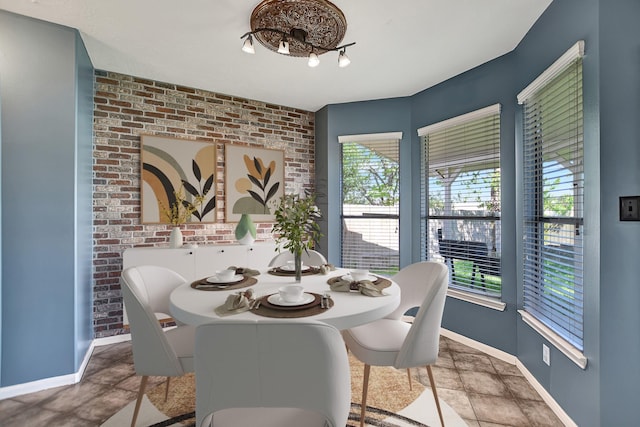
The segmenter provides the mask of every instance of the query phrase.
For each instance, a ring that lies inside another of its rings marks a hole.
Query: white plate
[[[278,267],[283,271],[295,271],[295,266],[286,265],[282,265],[284,266]],[[306,271],[310,269],[310,266],[302,265],[301,270],[302,271]]]
[[[245,276],[241,275],[236,274],[232,279],[228,280],[224,280],[220,279],[216,276],[212,276],[207,278],[206,281],[209,283],[220,284],[224,284],[235,283],[241,281],[244,277]]]
[[[301,300],[296,302],[287,302],[281,299],[280,294],[274,294],[268,297],[267,301],[272,304],[282,306],[294,306],[307,304],[312,302],[315,300],[315,296],[311,294],[307,293],[303,293]]]
[[[368,275],[364,280],[368,280],[369,281],[374,282],[378,279],[377,277],[372,275]],[[354,280],[351,275],[348,274],[341,277],[342,280],[353,281],[355,281]]]

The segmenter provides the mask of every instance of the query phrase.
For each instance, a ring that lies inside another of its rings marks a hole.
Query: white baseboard
[[[0,400],[53,388],[78,383],[81,379],[88,364],[95,346],[93,341],[92,341],[77,372],[60,376],[47,378],[30,382],[4,387],[0,387]]]
[[[130,334],[123,334],[110,337],[100,338],[94,339],[90,345],[77,372],[60,376],[47,378],[30,382],[4,387],[0,387],[0,400],[62,386],[74,384],[80,382],[88,364],[95,347],[128,341],[130,340]]]
[[[108,337],[98,338],[94,339],[93,342],[94,346],[96,347],[113,344],[122,342],[131,341],[131,334],[119,334],[121,335],[116,335]]]
[[[577,427],[577,425],[553,398],[548,392],[515,356],[492,347],[459,334],[445,329],[441,329],[441,335],[483,352],[489,355],[516,366],[531,385],[538,393],[565,426],[570,427]]]

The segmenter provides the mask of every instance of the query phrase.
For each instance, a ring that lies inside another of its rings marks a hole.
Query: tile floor
[[[516,367],[442,336],[439,361],[433,368],[439,394],[470,426],[477,427],[518,426],[563,426],[560,421],[521,374]],[[94,351],[82,381],[78,384],[60,387],[7,399],[0,401],[0,427],[70,426],[75,427],[87,427],[98,426],[135,398],[140,379],[135,376],[130,342],[97,347]],[[429,384],[425,368],[418,372],[418,379],[424,384]],[[152,377],[149,387],[162,382],[164,378]]]

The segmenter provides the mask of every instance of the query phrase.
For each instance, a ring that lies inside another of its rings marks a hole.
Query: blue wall
[[[0,385],[7,386],[76,372],[88,348],[91,337],[91,222],[92,72],[89,58],[75,30],[0,11],[0,66],[2,102],[2,289],[2,359]],[[80,171],[76,166],[76,162],[83,163]],[[80,268],[77,260],[84,262]]]
[[[637,22],[640,17],[640,2],[636,0],[618,0],[611,2],[601,0],[599,22],[600,28],[599,94],[600,118],[600,189],[601,199],[600,247],[601,251],[599,307],[601,384],[600,391],[602,425],[623,425],[634,419],[637,424],[640,411],[640,328],[640,222],[619,222],[618,217],[618,196],[640,195],[640,27]]]
[[[409,162],[411,154],[410,104],[408,98],[398,98],[396,99],[342,104],[326,106],[316,113],[315,156],[316,190],[319,194],[318,206],[323,214],[322,226],[324,235],[320,242],[320,251],[329,256],[327,261],[340,265],[340,247],[341,225],[340,219],[341,207],[340,179],[341,173],[341,151],[337,136],[393,132],[402,132],[403,136],[400,142],[400,153],[401,163]],[[402,241],[409,241],[411,237],[411,215],[413,199],[405,196],[401,201],[400,236]],[[400,179],[400,194],[411,194],[411,168],[402,168]],[[400,265],[408,265],[411,261],[411,252],[400,252]]]
[[[94,337],[93,328],[93,280],[92,275],[93,255],[92,251],[93,245],[93,140],[93,99],[94,69],[78,31],[75,35],[76,65],[76,102],[77,132],[75,148],[76,152],[75,167],[76,172],[75,179],[76,196],[75,205],[75,296],[74,300],[75,312],[75,356],[74,371],[78,370]]]
[[[508,305],[504,313],[448,298],[443,323],[444,327],[517,356],[577,424],[581,426],[637,425],[640,396],[640,309],[639,263],[640,245],[640,223],[620,222],[618,218],[618,196],[640,194],[640,38],[640,3],[636,0],[555,0],[514,51],[411,97],[324,107],[316,117],[316,152],[325,153],[317,159],[316,168],[324,179],[329,177],[329,188],[339,188],[339,152],[336,148],[338,135],[403,130],[411,142],[410,155],[401,158],[401,168],[418,171],[420,155],[417,128],[496,103],[502,104],[501,124],[503,301]],[[521,167],[521,108],[516,101],[516,95],[578,40],[585,40],[586,55],[583,61],[585,142],[585,170],[588,175],[585,182],[585,355],[589,358],[586,370],[581,369],[551,345],[551,367],[543,364],[541,355],[544,339],[523,322],[516,311],[522,303],[521,236],[518,225],[521,219],[518,173]],[[414,173],[409,186],[402,186],[402,195],[413,194],[411,205],[412,225],[419,219],[419,174]],[[413,236],[402,235],[401,247],[414,261],[418,255],[417,234]],[[340,215],[338,198],[327,206],[329,217]],[[326,230],[330,239],[339,240],[339,221]],[[339,253],[339,245],[328,249],[331,254]],[[407,107],[411,123],[406,122]]]

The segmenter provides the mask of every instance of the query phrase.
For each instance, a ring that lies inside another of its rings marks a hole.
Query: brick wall
[[[234,223],[224,223],[224,143],[230,143],[285,150],[285,192],[299,192],[303,189],[312,189],[314,173],[314,114],[310,112],[171,84],[158,82],[110,72],[95,71],[93,175],[94,247],[93,266],[94,288],[94,329],[96,339],[122,333],[122,300],[119,283],[119,278],[122,268],[122,253],[127,248],[135,246],[167,245],[171,227],[167,225],[142,225],[140,219],[140,134],[158,135],[216,143],[218,167],[216,180],[217,218],[216,224],[197,224],[182,226],[185,242],[208,243],[234,243]],[[258,240],[271,239],[271,223],[259,223],[258,228]]]

